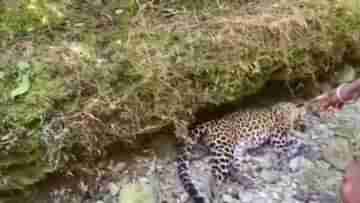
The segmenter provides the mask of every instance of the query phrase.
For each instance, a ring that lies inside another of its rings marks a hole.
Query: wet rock
[[[337,202],[337,198],[338,199],[335,193],[333,192],[331,193],[325,193],[319,194],[318,198],[318,202],[323,203],[333,203]]]
[[[305,170],[302,174],[298,176],[300,183],[299,185],[301,190],[309,192],[323,192],[336,191],[340,183],[342,178],[342,174],[329,165],[327,162],[323,161],[316,161],[313,166],[312,168]]]
[[[292,159],[289,164],[289,169],[290,167],[291,172],[295,172],[297,171],[304,165],[305,159],[304,157],[295,157],[297,158]]]
[[[356,135],[349,140],[350,143],[353,148],[354,157],[360,157],[360,134],[358,134]]]
[[[311,146],[306,148],[305,147],[304,154],[304,158],[310,161],[320,160],[318,159],[320,159],[322,155],[321,151],[320,146]]]
[[[240,191],[239,196],[241,200],[241,202],[248,203],[252,202],[254,197],[253,193],[251,192],[241,192]]]
[[[310,160],[304,157],[300,156],[293,159],[289,162],[289,166],[290,172],[294,173],[303,170],[308,170],[313,168],[314,167],[314,163]]]
[[[262,198],[257,198],[252,201],[254,203],[274,203],[274,201],[270,199],[264,198],[260,197]]]
[[[263,172],[262,170],[261,176],[268,184],[275,183],[275,182],[279,181],[280,177],[280,174],[279,173],[274,171],[264,170]]]
[[[328,146],[323,150],[323,156],[325,160],[338,169],[345,169],[346,165],[351,161],[353,157],[351,147],[346,139],[341,138],[337,138],[335,139],[330,141]]]
[[[273,155],[275,154],[269,154],[271,153],[264,155],[266,156],[261,157],[261,159],[259,163],[259,166],[264,169],[268,169],[272,167],[273,165],[273,157],[274,159]]]
[[[348,105],[343,108],[340,112],[336,113],[336,118],[331,120],[327,123],[328,127],[332,130],[338,135],[345,138],[350,138],[355,136],[359,134],[360,133],[360,129],[358,124],[360,121],[360,109],[360,103],[356,103],[354,104]]]
[[[237,200],[230,195],[228,194],[224,194],[222,197],[223,202],[226,203],[235,203],[239,200]]]

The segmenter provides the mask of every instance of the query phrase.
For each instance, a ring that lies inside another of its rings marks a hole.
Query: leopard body
[[[211,173],[217,185],[221,184],[226,180],[229,175],[230,167],[236,157],[234,155],[235,150],[240,148],[244,153],[248,150],[257,148],[267,143],[280,153],[288,151],[288,148],[300,144],[297,138],[290,133],[291,129],[298,130],[304,130],[305,126],[305,122],[304,117],[306,113],[306,108],[289,102],[280,102],[270,106],[259,108],[251,108],[238,111],[226,115],[219,119],[210,121],[200,124],[189,130],[188,136],[180,137],[177,148],[177,168],[178,176],[185,190],[190,196],[195,203],[203,203],[207,202],[205,196],[201,194],[191,178],[190,169],[190,165],[195,144],[200,144],[206,147],[210,154],[210,161]]]

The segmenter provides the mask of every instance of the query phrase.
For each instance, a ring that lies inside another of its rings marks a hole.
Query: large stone
[[[325,160],[338,169],[345,169],[346,165],[353,159],[353,155],[351,147],[346,139],[341,138],[337,138],[332,140],[331,140],[328,145],[328,146],[323,149],[323,156]]]

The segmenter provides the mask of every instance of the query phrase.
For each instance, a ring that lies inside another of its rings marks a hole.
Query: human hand
[[[336,91],[332,91],[327,93],[326,93],[319,96],[315,98],[315,101],[317,101],[320,103],[320,107],[322,111],[338,111],[342,109],[345,103],[338,98],[336,94]]]
[[[319,96],[314,100],[320,102],[320,106],[321,110],[326,111],[331,111],[335,112],[340,110],[343,108],[344,104],[349,104],[354,102],[360,97],[359,92],[355,92],[350,90],[344,83],[337,88],[336,89],[322,95]]]
[[[345,168],[345,173],[341,187],[341,196],[344,203],[359,203],[360,201],[360,161],[353,161]]]

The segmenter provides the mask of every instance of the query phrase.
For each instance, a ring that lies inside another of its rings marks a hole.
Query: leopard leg
[[[212,192],[212,196],[215,200],[219,199],[218,196],[213,194],[219,194],[217,190],[221,190],[222,186],[222,185],[227,179],[229,175],[231,162],[233,158],[233,153],[234,147],[233,142],[229,140],[223,139],[220,137],[221,138],[217,139],[210,144],[212,146],[209,150],[211,155],[210,162],[213,184],[211,188]],[[216,193],[213,191],[216,190]]]
[[[185,190],[193,201],[195,203],[207,203],[206,199],[203,194],[201,194],[199,189],[196,186],[192,179],[190,172],[190,168],[191,156],[193,148],[193,145],[189,144],[178,144],[177,146],[178,154],[176,159],[178,176]]]
[[[270,143],[271,146],[274,147],[275,151],[277,152],[279,156],[286,156],[286,158],[291,159],[298,155],[304,147],[305,145],[303,141],[297,137],[292,135],[291,133],[285,132],[279,135],[273,136],[271,136]]]
[[[300,139],[287,133],[284,133],[280,135],[282,136],[275,136],[271,137],[270,144],[275,150],[277,154],[277,158],[274,162],[274,169],[280,171],[287,170],[289,161],[297,156],[302,152],[305,147],[305,146],[304,142]]]
[[[269,139],[269,133],[266,132],[268,131],[261,131],[259,132],[254,132],[254,134],[253,135],[244,137],[237,141],[237,142],[234,149],[234,158],[233,163],[236,165],[240,159],[244,157],[247,153],[253,150],[255,150],[264,145]]]
[[[258,148],[262,146],[269,140],[269,135],[265,132],[264,132],[256,134],[257,135],[253,137],[247,137],[242,139],[235,145],[234,152],[231,169],[231,176],[233,180],[246,187],[250,187],[254,184],[251,177],[248,175],[244,174],[244,170],[241,170],[241,166],[242,164],[247,162],[249,157],[247,156],[249,151],[258,149]]]

